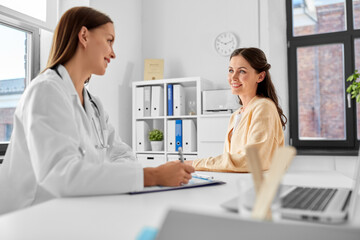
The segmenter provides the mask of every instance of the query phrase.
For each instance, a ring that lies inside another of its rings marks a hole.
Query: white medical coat
[[[135,157],[130,147],[121,141],[110,124],[99,100],[92,96],[93,100],[99,108],[101,116],[105,116],[106,121],[108,149],[98,149],[94,146],[100,144],[92,119],[99,123],[95,115],[95,111],[84,88],[84,108],[81,103],[72,81],[65,67],[59,64],[58,71],[61,77],[53,70],[49,69],[34,79],[24,93],[20,100],[14,115],[14,126],[11,138],[3,163],[0,167],[0,214],[26,207],[56,197],[110,194],[116,194],[139,190],[143,189],[143,170],[141,164],[137,162]]]

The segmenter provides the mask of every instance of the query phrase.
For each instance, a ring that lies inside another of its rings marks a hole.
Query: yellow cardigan
[[[252,145],[257,147],[263,170],[269,169],[273,152],[279,147],[284,145],[284,136],[281,123],[278,112],[275,105],[271,99],[255,96],[248,104],[242,115],[239,123],[234,132],[232,134],[235,122],[235,116],[240,113],[240,109],[233,113],[230,118],[229,124],[224,146],[224,153],[216,157],[210,157],[196,160],[192,163],[196,170],[208,171],[231,172],[249,172],[247,165],[245,150],[245,147]]]

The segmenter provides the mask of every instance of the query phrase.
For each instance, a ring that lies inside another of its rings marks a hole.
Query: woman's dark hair
[[[241,48],[234,50],[230,57],[230,61],[234,57],[239,55],[243,57],[251,66],[251,67],[255,69],[257,73],[265,72],[265,77],[263,81],[258,84],[257,88],[256,95],[259,96],[271,99],[275,103],[281,122],[282,126],[284,129],[287,122],[287,119],[283,112],[282,108],[279,106],[278,99],[275,89],[270,76],[269,70],[271,66],[267,61],[266,57],[263,51],[257,48]],[[240,97],[240,104],[242,105]]]
[[[54,34],[51,48],[47,65],[44,71],[50,68],[53,68],[59,64],[64,64],[71,59],[74,55],[76,51],[78,44],[78,34],[83,26],[84,26],[89,30],[96,28],[104,24],[109,23],[113,23],[111,19],[106,15],[92,8],[86,7],[75,7],[66,11],[61,18],[55,30]]]

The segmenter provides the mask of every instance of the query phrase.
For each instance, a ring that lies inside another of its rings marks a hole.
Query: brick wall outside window
[[[345,99],[344,68],[342,44],[330,44],[310,47],[301,47],[297,49],[298,86],[299,138],[345,139]],[[337,4],[323,5],[316,8],[317,23],[309,26],[297,27],[294,30],[294,36],[321,33],[334,32],[334,29],[338,31],[343,31],[346,19],[343,2]],[[358,2],[354,9],[355,22],[360,26],[360,3]],[[360,71],[360,43],[355,55],[356,59],[357,67]],[[358,111],[358,119],[360,119],[360,111]]]

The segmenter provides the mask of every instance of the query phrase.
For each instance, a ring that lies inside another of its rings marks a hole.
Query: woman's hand
[[[155,168],[144,168],[144,186],[152,186],[156,185],[167,186],[179,186],[183,184],[187,184],[191,178],[191,174],[196,170],[192,166],[185,164],[180,161],[171,161],[159,166]]]

